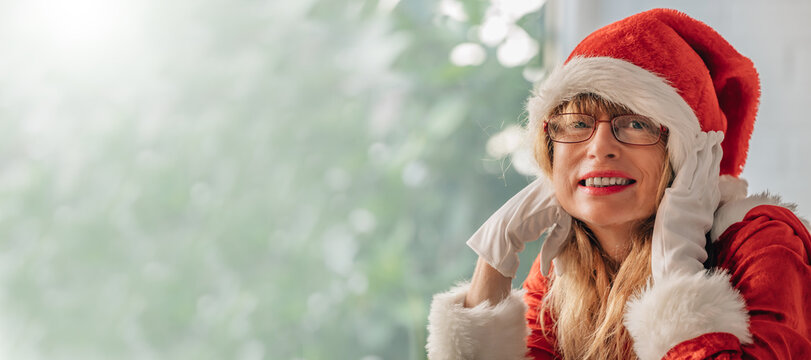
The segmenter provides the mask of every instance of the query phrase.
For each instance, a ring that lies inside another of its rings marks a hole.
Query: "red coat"
[[[715,266],[728,272],[730,285],[740,293],[745,303],[745,314],[748,318],[748,334],[736,335],[721,331],[693,332],[698,335],[677,343],[661,352],[666,360],[687,359],[811,359],[811,237],[805,225],[787,208],[770,205],[760,205],[749,210],[742,220],[729,226],[714,244]],[[532,359],[559,359],[554,342],[554,334],[550,334],[551,340],[544,337],[538,320],[540,303],[547,290],[547,281],[540,273],[539,257],[524,284],[524,299],[527,305],[526,320],[531,332],[527,338],[528,354]],[[704,315],[697,313],[679,313],[681,319]],[[743,346],[740,339],[751,335],[752,343]],[[725,324],[713,324],[714,329],[723,328]],[[634,344],[648,340],[635,338]],[[662,328],[669,324],[659,323]]]
[[[779,198],[763,194],[729,202],[716,211],[711,237],[715,240],[709,253],[715,270],[705,273],[664,277],[646,288],[626,304],[624,323],[633,338],[634,351],[641,360],[734,359],[811,359],[811,238],[807,226],[787,208],[775,205],[780,204]],[[463,282],[448,291],[434,296],[429,316],[428,357],[433,360],[478,359],[558,359],[553,332],[547,339],[540,330],[538,308],[547,288],[547,281],[540,273],[539,259],[536,260],[522,290],[514,289],[507,298],[495,305],[485,302],[472,308],[462,306],[470,283]]]

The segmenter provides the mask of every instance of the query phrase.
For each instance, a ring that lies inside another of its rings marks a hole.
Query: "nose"
[[[612,131],[611,123],[607,121],[600,121],[595,124],[595,132],[588,143],[587,154],[589,158],[602,159],[614,159],[618,157],[621,150],[621,144],[615,137]]]

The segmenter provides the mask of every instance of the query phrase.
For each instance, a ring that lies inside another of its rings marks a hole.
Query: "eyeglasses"
[[[560,143],[577,143],[589,140],[595,132],[598,122],[610,122],[614,137],[621,143],[635,145],[654,145],[668,132],[667,128],[656,123],[650,118],[640,115],[620,115],[608,120],[596,120],[592,115],[576,113],[565,113],[552,116],[544,123],[544,130],[550,137],[552,141]]]

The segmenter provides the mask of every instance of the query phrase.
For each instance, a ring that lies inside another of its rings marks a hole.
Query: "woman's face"
[[[621,143],[613,136],[610,122],[598,122],[595,132],[589,140],[579,143],[553,143],[552,177],[557,198],[562,206],[569,214],[585,223],[592,229],[624,227],[630,226],[633,222],[650,217],[656,210],[657,193],[662,174],[665,157],[664,147],[658,144],[649,146],[629,145]],[[610,120],[605,114],[593,114],[597,120]]]

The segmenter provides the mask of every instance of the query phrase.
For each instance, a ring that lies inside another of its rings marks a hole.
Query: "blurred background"
[[[471,275],[476,256],[463,243],[494,210],[531,180],[530,155],[518,150],[518,128],[526,116],[522,108],[534,82],[541,80],[590,31],[631,14],[654,7],[675,7],[713,26],[742,53],[752,58],[761,73],[763,98],[744,175],[753,193],[769,189],[800,205],[800,214],[809,215],[811,193],[800,179],[808,178],[811,124],[804,105],[811,103],[811,3],[800,1],[743,1],[365,0],[232,1],[219,0],[0,0],[0,359],[423,359],[430,296]],[[516,287],[541,246],[538,241],[524,251]]]

